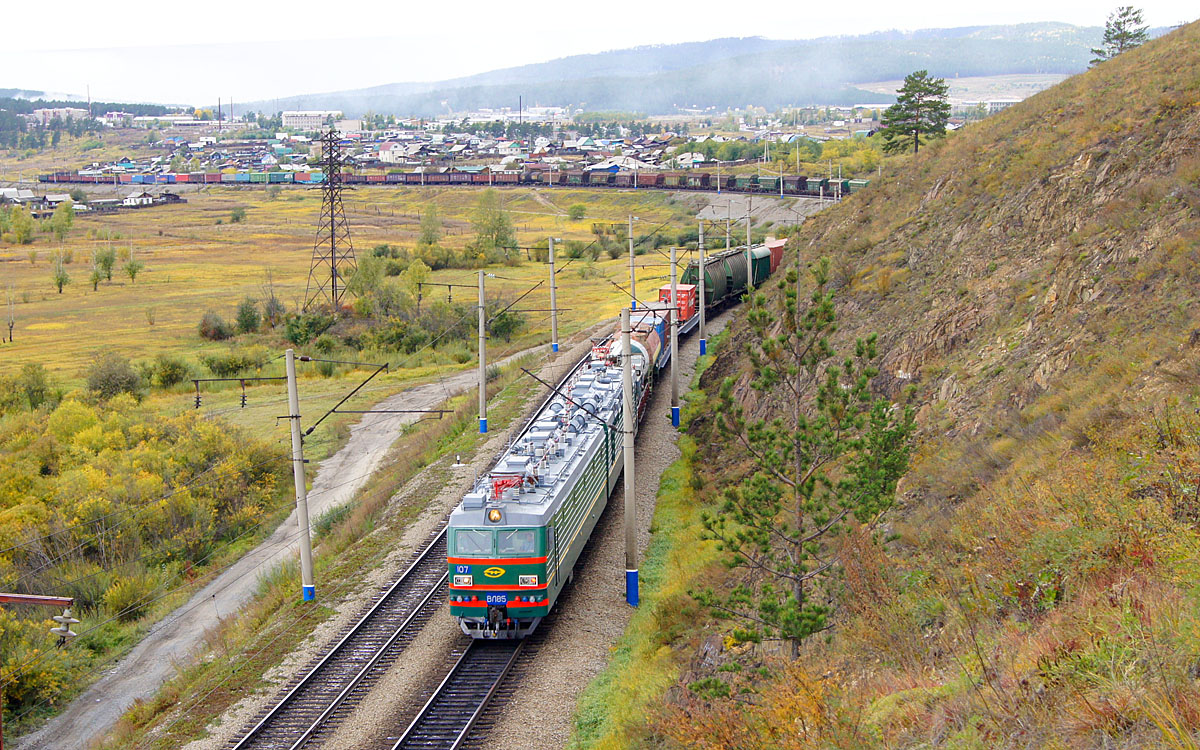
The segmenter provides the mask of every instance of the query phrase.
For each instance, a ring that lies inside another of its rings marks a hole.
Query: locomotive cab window
[[[459,555],[492,555],[492,532],[488,530],[458,529],[455,534],[455,552]]]
[[[537,536],[534,530],[528,529],[524,530],[503,530],[498,533],[498,554],[503,555],[515,555],[524,556],[536,554],[537,550]]]

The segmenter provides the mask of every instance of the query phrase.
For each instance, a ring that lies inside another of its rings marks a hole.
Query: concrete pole
[[[746,250],[745,255],[746,259],[747,279],[747,292],[753,292],[754,288],[753,280],[752,276],[753,270],[751,259],[751,230],[752,208],[752,196],[748,201],[746,224]]]
[[[705,246],[703,221],[701,221],[699,227],[698,251],[699,255],[698,268],[698,295],[697,299],[699,320],[698,326],[700,352],[701,356],[706,355],[705,322],[706,324],[705,298]]]
[[[678,359],[678,308],[677,267],[676,262],[677,250],[673,245],[670,249],[671,308],[669,322],[670,326],[671,368],[671,418],[673,427],[678,427],[680,422],[678,375],[679,370]]]
[[[293,468],[299,537],[302,586],[302,601],[311,601],[315,599],[309,517],[299,409],[299,404],[294,351],[288,348],[285,353],[287,383],[293,459]]]
[[[622,376],[623,394],[623,450],[625,541],[626,577],[626,593],[627,603],[634,607],[638,606],[639,594],[636,540],[636,512],[634,452],[634,425],[636,417],[633,390],[630,309],[621,309],[621,329],[623,349],[623,372]]]
[[[727,201],[727,216],[725,238],[725,250],[728,251],[731,247],[731,201]]]
[[[484,275],[484,270],[479,270],[478,275],[478,377],[479,401],[479,434],[487,434],[487,405],[486,382],[486,321]]]
[[[550,284],[550,293],[552,348],[552,352],[556,353],[559,351],[558,330],[558,316],[556,298],[555,248],[555,240],[552,236],[549,240],[548,256],[549,260]]]
[[[631,310],[636,310],[636,287],[634,242],[633,235],[633,218],[630,213],[628,227],[629,257]]]

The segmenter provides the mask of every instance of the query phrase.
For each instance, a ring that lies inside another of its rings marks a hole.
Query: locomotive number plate
[[[507,594],[502,593],[494,594],[489,593],[486,597],[486,603],[489,605],[507,605]]]

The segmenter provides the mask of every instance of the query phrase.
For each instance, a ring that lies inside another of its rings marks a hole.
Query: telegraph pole
[[[552,352],[556,353],[559,351],[558,330],[558,314],[556,300],[555,248],[555,238],[550,237],[549,242],[548,255],[549,261],[550,283],[551,330],[552,336]]]
[[[705,253],[704,224],[701,220],[699,227],[698,250],[699,254],[698,269],[698,295],[697,299],[699,320],[698,330],[700,353],[701,357],[706,354],[705,321]]]
[[[285,353],[287,382],[293,459],[293,471],[297,510],[297,521],[300,534],[299,536],[303,601],[315,600],[310,529],[300,419],[299,404],[294,351],[288,348]]]
[[[630,213],[628,227],[629,258],[631,310],[636,310],[636,289],[634,241],[633,236],[633,217]]]
[[[634,607],[638,606],[639,597],[638,566],[636,544],[636,513],[634,451],[634,433],[635,411],[633,397],[630,309],[621,309],[621,326],[623,361],[622,379],[623,391],[623,418],[624,494],[626,585],[626,598],[629,605]]]
[[[479,270],[478,275],[478,313],[479,361],[478,366],[479,410],[479,434],[487,434],[487,405],[486,382],[486,322],[484,276],[484,270]]]
[[[751,263],[751,230],[752,208],[752,197],[749,196],[746,219],[746,258],[747,280],[747,292],[754,292],[752,261]]]
[[[729,251],[731,247],[731,200],[727,202],[727,216],[725,238],[725,250]]]
[[[670,250],[671,307],[669,320],[670,328],[671,368],[671,419],[673,427],[679,427],[680,419],[678,378],[679,367],[678,362],[678,297],[677,282],[676,247],[672,246]]]

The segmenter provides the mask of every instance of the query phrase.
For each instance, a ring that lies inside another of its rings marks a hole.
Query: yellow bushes
[[[16,412],[0,419],[0,589],[74,596],[83,622],[76,630],[83,633],[108,620],[135,622],[197,567],[204,565],[223,544],[253,529],[268,514],[281,508],[281,480],[288,472],[287,460],[275,448],[247,438],[228,426],[187,413],[172,417],[156,415],[128,396],[116,396],[101,406],[67,397],[52,411]],[[55,698],[59,688],[94,656],[104,656],[111,642],[125,638],[112,624],[84,637],[74,649],[55,650],[47,627],[6,612],[0,622],[0,661],[8,671],[3,678],[9,713]],[[35,665],[23,670],[16,666],[40,653]],[[46,612],[34,611],[21,617],[42,617]]]

